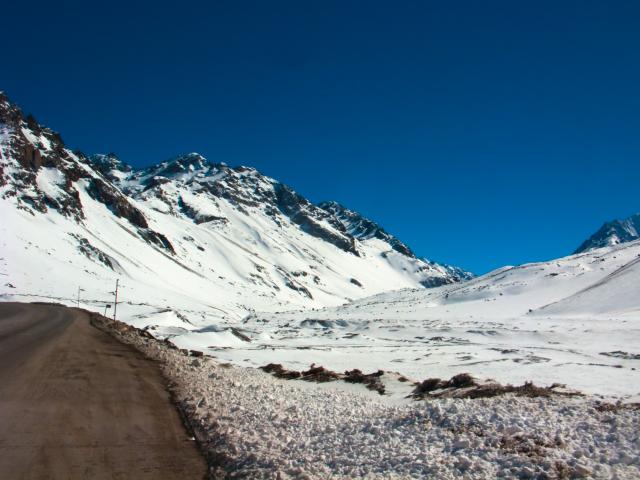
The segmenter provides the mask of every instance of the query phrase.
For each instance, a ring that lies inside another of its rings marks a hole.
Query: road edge
[[[170,401],[179,414],[183,425],[187,432],[194,440],[200,453],[207,464],[207,471],[204,480],[219,480],[227,477],[223,467],[224,462],[214,452],[209,446],[206,433],[195,419],[187,404],[180,401],[175,381],[167,375],[162,363],[156,358],[149,355],[144,349],[140,348],[139,341],[154,342],[158,347],[174,350],[190,357],[190,352],[177,349],[171,342],[158,340],[146,331],[116,320],[111,319],[98,313],[82,309],[74,308],[88,315],[90,325],[114,338],[120,342],[133,348],[147,359],[157,364],[165,381],[165,389],[169,395]]]

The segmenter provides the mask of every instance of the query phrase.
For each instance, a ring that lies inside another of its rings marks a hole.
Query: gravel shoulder
[[[166,390],[166,383],[157,365],[135,349],[91,326],[87,312],[60,306],[11,303],[0,303],[0,478],[58,479],[77,478],[110,479],[197,479],[206,477],[206,464],[184,426]]]

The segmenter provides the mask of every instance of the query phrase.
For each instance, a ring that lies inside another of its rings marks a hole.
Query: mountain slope
[[[302,369],[313,363],[337,371],[357,368],[363,371],[379,369],[399,372],[414,379],[447,378],[463,372],[516,384],[531,380],[539,384],[561,383],[587,392],[640,399],[640,371],[637,367],[640,357],[640,240],[549,261],[502,268],[466,282],[429,289],[411,289],[383,293],[344,305],[317,310],[279,313],[258,313],[244,320],[242,329],[252,342],[234,344],[231,350],[211,349],[216,355],[232,362],[249,365],[279,363],[290,369]],[[193,331],[177,333],[173,340],[183,346],[203,346],[201,334]],[[222,338],[217,345],[226,345]]]
[[[3,94],[0,98],[0,207],[3,219],[1,248],[3,283],[0,292],[5,295],[44,295],[59,298],[72,298],[79,285],[95,305],[107,302],[116,277],[123,281],[122,299],[130,304],[147,304],[159,311],[167,308],[178,326],[195,322],[206,325],[210,318],[238,318],[255,309],[315,308],[340,303],[387,290],[453,283],[463,278],[448,267],[425,261],[395,249],[389,238],[356,238],[336,215],[315,205],[285,185],[248,167],[234,167],[213,163],[193,152],[142,170],[134,170],[112,154],[87,156],[67,149],[59,135],[23,115]],[[195,321],[184,316],[184,310],[197,312]]]
[[[623,264],[600,280],[573,294],[549,305],[543,307],[539,310],[539,314],[550,314],[567,316],[604,315],[614,316],[637,315],[640,310],[640,252],[629,262]],[[633,242],[636,247],[638,242]]]
[[[615,245],[640,239],[640,212],[622,220],[614,220],[610,222],[606,222],[601,228],[590,237],[582,243],[574,253],[580,253],[599,248]]]
[[[378,239],[388,244],[394,250],[409,258],[417,258],[408,246],[392,235],[388,233],[378,224],[356,212],[348,209],[335,201],[321,202],[318,206],[330,213],[333,217],[344,229],[347,232],[355,238],[362,241],[373,239]],[[444,264],[440,264],[424,259],[427,264],[449,274],[441,277],[432,277],[422,281],[422,285],[426,287],[434,287],[450,283],[452,278],[455,282],[468,280],[475,277],[474,275],[457,267]]]

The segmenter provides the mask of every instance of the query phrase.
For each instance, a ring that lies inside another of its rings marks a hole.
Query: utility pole
[[[119,279],[116,280],[116,285],[114,295],[115,293],[114,306],[113,319],[115,322],[116,318],[117,298],[118,293],[118,289]]]
[[[80,305],[80,292],[84,290],[79,286],[78,288],[77,299],[77,306],[79,309]]]

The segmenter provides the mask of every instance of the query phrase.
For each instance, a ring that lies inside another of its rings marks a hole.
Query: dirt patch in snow
[[[504,385],[494,382],[486,382],[480,383],[468,373],[461,373],[448,380],[442,380],[438,378],[427,379],[417,385],[412,394],[415,399],[436,398],[450,398],[469,399],[490,398],[508,394],[533,398],[538,397],[549,397],[553,395],[568,396],[581,396],[581,392],[567,391],[565,385],[556,384],[546,387],[539,387],[529,381],[520,386]]]
[[[302,380],[311,382],[322,383],[341,380],[348,383],[365,385],[367,389],[377,392],[382,395],[385,393],[385,385],[381,382],[381,378],[385,373],[381,370],[368,374],[364,374],[361,370],[357,369],[346,371],[342,374],[326,369],[321,366],[311,365],[310,369],[306,371],[287,370],[280,364],[271,363],[259,368],[262,370],[275,376],[273,377],[290,380]]]

